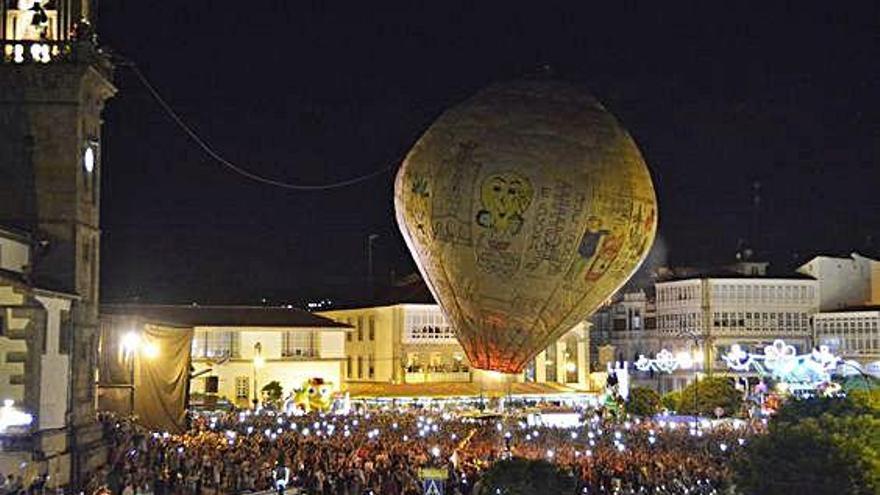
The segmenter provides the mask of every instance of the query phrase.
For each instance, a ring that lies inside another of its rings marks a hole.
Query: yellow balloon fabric
[[[397,174],[394,201],[399,227],[428,285],[453,327],[473,367],[509,373],[520,372],[528,361],[593,311],[629,279],[645,257],[653,241],[657,223],[656,197],[648,170],[632,138],[592,95],[579,87],[559,82],[523,80],[489,87],[439,117],[412,148]]]

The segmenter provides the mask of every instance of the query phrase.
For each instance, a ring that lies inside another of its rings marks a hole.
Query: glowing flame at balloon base
[[[510,385],[516,382],[520,374],[514,373],[508,373],[490,370],[474,369],[472,377],[473,382],[479,384],[482,390],[490,390],[507,391]]]

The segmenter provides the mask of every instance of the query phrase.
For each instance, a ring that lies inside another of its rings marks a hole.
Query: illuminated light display
[[[650,359],[643,355],[640,355],[638,359],[634,363],[635,368],[641,371],[657,371],[665,373],[671,373],[680,367],[680,361],[671,352],[666,349],[661,349],[653,359]]]
[[[752,370],[763,376],[769,376],[786,384],[788,388],[800,386],[814,387],[830,381],[831,374],[842,360],[831,353],[827,346],[818,346],[808,353],[798,354],[795,347],[778,338],[770,345],[764,347],[762,354],[750,353],[745,350],[738,344],[734,344],[727,353],[722,356],[729,369],[741,372],[746,372]]]
[[[14,405],[14,401],[7,399],[0,409],[0,433],[4,433],[11,427],[20,427],[30,425],[33,421],[33,416],[18,409]]]

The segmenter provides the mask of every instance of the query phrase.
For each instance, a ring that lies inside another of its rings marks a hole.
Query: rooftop
[[[9,239],[28,244],[30,244],[30,234],[26,231],[14,226],[5,224],[0,224],[0,237]]]
[[[303,310],[285,307],[251,306],[150,305],[144,304],[112,304],[101,306],[101,315],[137,317],[152,323],[183,327],[211,326],[216,327],[284,327],[348,329],[350,326]]]
[[[658,283],[688,280],[701,279],[768,279],[811,280],[817,280],[813,277],[805,274],[797,273],[774,274],[760,275],[743,274],[732,270],[711,270],[684,276],[671,276],[657,280]]]

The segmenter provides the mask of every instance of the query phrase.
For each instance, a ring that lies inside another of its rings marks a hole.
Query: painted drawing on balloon
[[[417,175],[412,177],[410,185],[412,201],[413,202],[411,210],[417,221],[416,226],[420,237],[425,237],[429,235],[426,231],[426,226],[428,218],[428,199],[430,196],[429,183],[427,179]]]
[[[620,253],[624,240],[622,235],[613,230],[602,239],[601,244],[596,254],[594,255],[584,276],[585,280],[593,282],[599,279],[603,276]]]
[[[435,170],[436,181],[435,192],[432,202],[432,223],[434,240],[455,245],[469,246],[473,245],[471,230],[471,221],[473,197],[471,193],[473,186],[476,182],[482,164],[475,160],[474,155],[477,144],[471,141],[466,141],[457,144],[449,156],[443,159]]]
[[[619,249],[619,242],[612,227],[608,225],[598,215],[590,215],[587,219],[585,229],[577,246],[577,254],[566,275],[567,280],[572,281],[579,279],[590,282],[597,280],[605,271]]]
[[[546,272],[540,273],[539,276],[547,275],[554,276],[560,274],[571,259],[571,248],[577,241],[578,224],[586,201],[584,194],[576,192],[574,187],[566,181],[558,180],[551,187],[545,186],[540,189],[536,203],[534,224],[523,264],[524,269],[534,274],[540,267],[546,267]]]
[[[522,228],[524,221],[523,215],[530,205],[533,197],[533,191],[531,183],[528,179],[515,172],[504,172],[490,175],[484,179],[480,187],[480,196],[482,207],[476,215],[476,221],[478,225],[502,236],[509,236],[516,235]]]
[[[603,237],[610,234],[610,230],[602,228],[600,219],[593,215],[588,218],[585,232],[578,247],[578,253],[582,260],[589,260],[594,256]]]
[[[640,203],[635,206],[635,210],[630,225],[627,254],[627,258],[635,262],[639,261],[646,250],[647,250],[655,220],[655,209],[650,205],[644,205]]]
[[[498,249],[498,244],[494,243],[489,239],[481,239],[490,243],[486,247],[481,244],[481,248],[477,252],[477,265],[482,272],[489,273],[504,277],[510,277],[514,276],[519,267],[518,255],[507,251]]]
[[[475,222],[481,229],[478,239],[476,253],[477,265],[482,272],[505,277],[512,277],[520,267],[520,253],[514,253],[509,248],[514,239],[520,232],[525,221],[524,215],[532,202],[534,193],[531,182],[525,177],[515,172],[509,171],[489,175],[481,182],[479,190],[481,208],[475,216]]]
[[[415,176],[412,181],[411,188],[412,194],[420,198],[426,198],[430,196],[428,188],[428,181],[423,177]]]

